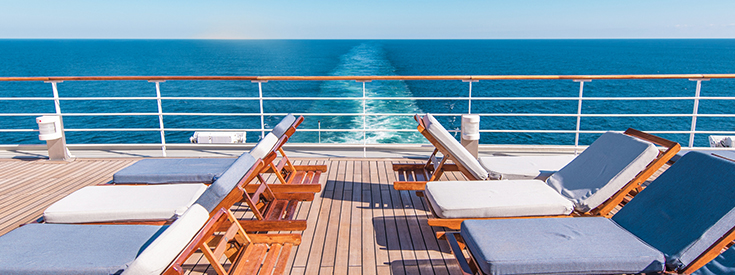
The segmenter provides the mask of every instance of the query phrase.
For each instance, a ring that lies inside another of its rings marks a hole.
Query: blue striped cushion
[[[78,225],[56,224],[29,224],[14,230],[0,237],[0,274],[115,274],[127,268],[130,263],[167,227],[142,225]]]
[[[481,220],[467,220],[462,223],[461,235],[484,273],[491,274],[598,274],[642,273],[662,271],[664,266],[664,255],[644,243],[609,219],[600,217],[586,218],[552,218]]]
[[[688,265],[735,225],[735,163],[708,154],[697,152],[691,152],[685,155],[619,211],[612,219],[626,229],[665,254],[670,268],[681,268]]]
[[[143,159],[119,171],[113,175],[113,182],[118,184],[143,183],[149,184],[170,183],[211,183],[219,177],[231,166],[235,159],[229,158],[189,158],[185,159]]]

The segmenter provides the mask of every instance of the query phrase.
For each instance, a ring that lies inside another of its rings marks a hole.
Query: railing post
[[[156,93],[157,107],[158,109],[159,127],[161,142],[162,157],[167,157],[166,149],[165,130],[163,119],[162,104],[160,88],[160,83],[166,82],[162,80],[149,80],[149,82],[155,83]]]
[[[477,82],[479,82],[479,80],[462,80],[462,82],[468,82],[469,84],[469,89],[468,106],[468,114],[471,114],[471,110],[472,94],[472,83]]]
[[[55,110],[55,114],[58,116],[61,135],[61,138],[50,140],[46,140],[49,160],[54,161],[67,161],[72,160],[73,157],[69,151],[66,145],[66,141],[63,120],[61,113],[60,102],[57,84],[64,81],[48,81],[44,83],[51,83],[54,101]]]
[[[258,83],[259,95],[260,114],[261,126],[261,139],[265,137],[264,117],[263,96],[262,83],[267,83],[267,80],[263,81],[250,81],[253,83]]]
[[[578,106],[576,119],[575,142],[575,154],[579,153],[578,152],[579,144],[579,139],[581,127],[581,119],[582,109],[584,82],[589,82],[592,80],[574,80],[574,82],[579,82],[580,84],[579,94],[578,99]]]
[[[694,102],[692,117],[691,127],[690,131],[689,142],[688,147],[691,148],[694,146],[694,140],[696,128],[697,119],[698,115],[698,109],[700,97],[701,89],[701,82],[703,81],[707,81],[710,79],[688,79],[691,81],[696,81],[696,88]]]
[[[362,111],[363,123],[363,157],[366,157],[366,151],[367,145],[366,147],[367,142],[366,135],[366,101],[367,97],[366,90],[366,82],[371,82],[371,80],[356,80],[357,82],[361,82],[362,84],[362,93],[363,91],[362,101],[363,113]]]

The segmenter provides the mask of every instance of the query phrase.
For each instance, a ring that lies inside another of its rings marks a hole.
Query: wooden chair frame
[[[252,230],[255,231],[271,231],[275,230],[286,231],[302,231],[306,229],[307,220],[294,220],[297,206],[300,201],[310,201],[314,199],[314,193],[308,192],[293,192],[289,193],[281,192],[275,192],[272,190],[273,184],[267,184],[261,175],[257,175],[257,185],[250,180],[244,184],[246,190],[255,190],[243,193],[242,200],[246,202],[251,210],[254,214],[257,220],[241,220],[241,223],[244,227],[263,230]]]
[[[278,141],[269,153],[265,156],[263,160],[266,165],[260,173],[275,173],[279,183],[270,184],[273,191],[277,193],[286,192],[311,192],[315,193],[321,191],[321,185],[319,182],[321,174],[327,171],[327,165],[293,165],[283,150],[282,147],[295,132],[297,127],[303,122],[304,117],[300,115],[291,126]],[[247,189],[251,193],[256,191],[253,189]],[[276,161],[280,153],[280,160]]]
[[[245,229],[238,221],[230,210],[226,208],[219,208],[187,246],[163,273],[167,275],[178,274],[184,274],[184,264],[197,251],[201,251],[214,269],[219,275],[234,274],[284,274],[289,257],[293,247],[300,244],[302,237],[298,234],[248,234]],[[229,269],[219,261],[226,256],[230,263]]]
[[[679,151],[681,147],[678,143],[630,128],[623,133],[630,136],[645,140],[665,148],[663,152],[660,151],[657,157],[647,165],[645,169],[640,172],[630,181],[602,204],[587,212],[574,212],[570,215],[548,216],[499,217],[483,218],[470,218],[473,219],[506,219],[529,218],[556,217],[589,216],[599,216],[610,217],[612,211],[619,205],[626,203],[626,198],[633,197],[643,188],[642,184],[665,164]],[[426,202],[433,216],[428,219],[428,224],[431,226],[445,227],[456,230],[460,228],[461,222],[468,218],[441,218],[437,215],[435,210],[427,200]]]
[[[425,184],[429,181],[435,181],[439,180],[445,171],[461,171],[469,180],[482,180],[475,177],[463,166],[459,165],[455,157],[427,130],[426,125],[429,122],[427,117],[422,117],[418,114],[413,117],[418,123],[417,129],[435,148],[425,164],[416,164],[392,163],[393,170],[406,179],[405,181],[396,181],[392,184],[395,190],[406,190],[423,191]],[[440,151],[443,156],[440,161],[436,156]],[[446,163],[449,159],[453,163]]]
[[[429,122],[426,116],[422,117],[418,114],[413,117],[418,123],[417,129],[431,144],[435,146],[435,149],[425,164],[416,164],[392,163],[393,170],[399,173],[399,177],[414,180],[396,181],[392,184],[395,190],[400,190],[423,191],[427,182],[432,181],[438,181],[445,171],[459,171],[470,180],[483,180],[473,176],[473,175],[466,167],[462,166],[450,152],[427,130],[426,126]],[[666,155],[671,155],[665,160],[667,161],[681,149],[678,143],[655,136],[630,128],[624,132],[631,136],[637,137],[667,148]],[[443,156],[441,160],[438,159],[437,155],[440,151]],[[451,163],[446,162],[451,161]]]

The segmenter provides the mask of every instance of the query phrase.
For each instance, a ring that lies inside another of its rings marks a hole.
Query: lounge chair
[[[413,117],[418,123],[417,129],[423,135],[434,145],[435,149],[425,164],[416,164],[394,163],[392,165],[394,171],[398,172],[401,180],[394,182],[394,189],[399,190],[422,190],[426,182],[439,180],[445,171],[460,171],[471,180],[527,179],[543,179],[561,168],[572,160],[576,156],[567,155],[525,156],[521,157],[511,156],[496,156],[476,158],[469,153],[431,114],[427,114],[423,117],[417,115]],[[440,160],[437,156],[438,152],[444,155]]]
[[[219,208],[210,218],[210,208],[197,204],[191,207],[177,220],[169,226],[137,225],[80,225],[58,224],[27,224],[0,237],[0,274],[183,274],[182,264],[199,248],[219,274],[256,274],[259,267],[262,274],[284,265],[288,259],[292,246],[300,244],[300,236],[296,234],[247,234],[227,208]],[[229,271],[224,269],[220,261],[223,255],[227,256],[232,264]],[[277,270],[275,274],[283,274],[283,269]],[[221,241],[209,243],[217,238]]]
[[[537,180],[463,181],[436,181],[427,183],[424,192],[429,207],[434,217],[427,220],[431,226],[444,226],[457,230],[464,219],[491,219],[515,217],[563,216],[606,216],[629,195],[635,193],[645,181],[675,154],[675,150],[661,154],[652,143],[622,133],[608,132],[601,136],[575,159],[545,181]]]
[[[266,172],[281,171],[276,174],[280,183],[286,185],[274,187],[276,192],[318,192],[322,189],[319,180],[321,173],[326,171],[326,165],[293,165],[281,148],[304,119],[302,115],[297,118],[288,113],[270,132],[253,147],[249,153],[257,158],[263,159],[266,164]],[[191,158],[177,159],[147,159],[141,160],[113,175],[113,184],[150,184],[173,183],[203,183],[208,184],[213,182],[235,162],[228,158]],[[281,157],[278,163],[274,163],[280,152]]]
[[[714,258],[735,239],[735,177],[735,163],[697,152],[693,152],[686,155],[662,174],[611,218],[591,217],[565,219],[556,218],[484,220],[468,220],[463,223],[460,233],[450,233],[446,235],[454,254],[465,273],[511,274],[626,274],[672,272],[690,274]],[[465,245],[470,256],[469,261],[462,252]]]
[[[246,197],[245,186],[260,174],[256,173],[264,168],[262,161],[244,153],[224,174],[208,187],[202,184],[122,185],[89,186],[78,190],[48,207],[44,212],[43,219],[44,223],[107,223],[160,224],[168,223],[176,219],[194,203],[205,204],[214,204],[220,207],[228,208],[241,201]],[[273,220],[265,221],[260,220],[241,220],[242,224],[255,231],[306,230],[306,221]],[[296,198],[303,200],[313,199],[313,193],[277,193],[277,197]]]
[[[432,115],[428,114],[422,118],[418,114],[414,117],[419,124],[417,128],[436,148],[433,153],[425,164],[408,164],[392,163],[393,170],[399,173],[401,180],[394,182],[393,187],[397,190],[410,190],[419,191],[423,190],[426,182],[439,180],[445,171],[460,171],[470,180],[528,179],[544,179],[562,168],[574,159],[574,155],[558,156],[488,157],[474,158]],[[629,129],[624,133],[666,147],[667,156],[672,150],[678,151],[681,147],[676,143],[632,129]],[[440,161],[437,157],[437,153],[441,153],[443,157]]]
[[[223,201],[229,195],[237,198],[238,184],[243,178],[254,179],[258,170],[262,169],[262,161],[253,157],[247,153],[243,153],[226,172],[211,185],[195,184],[126,185],[101,185],[84,187],[74,192],[45,209],[43,220],[48,223],[80,223],[133,221],[137,223],[148,221],[159,221],[174,220],[199,199],[205,199]]]

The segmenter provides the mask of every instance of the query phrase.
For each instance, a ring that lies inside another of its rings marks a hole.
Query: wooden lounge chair
[[[245,153],[219,178],[212,184],[201,191],[193,192],[194,188],[187,194],[174,194],[166,193],[171,189],[178,189],[177,185],[170,184],[160,185],[121,185],[93,186],[82,188],[50,206],[44,213],[43,219],[47,223],[96,223],[161,224],[170,223],[193,204],[206,205],[208,210],[213,211],[219,208],[228,208],[248,197],[244,186],[256,179],[264,166],[263,162]],[[277,231],[306,230],[306,222],[283,220],[262,221],[262,216],[259,220],[242,220],[246,227],[255,231]],[[307,200],[313,198],[313,193],[280,193],[276,196],[295,197]],[[192,184],[180,184],[185,187]]]
[[[259,268],[262,274],[268,274],[275,269],[275,274],[282,274],[292,246],[300,244],[300,236],[296,234],[275,234],[269,235],[247,234],[229,210],[220,207],[211,217],[207,209],[196,203],[177,220],[169,226],[139,225],[107,225],[29,224],[16,229],[0,237],[0,243],[4,249],[0,249],[0,274],[181,274],[185,262],[199,248],[219,274],[256,274]],[[222,267],[221,255],[227,256],[231,265],[229,272]]]
[[[423,117],[418,115],[414,117],[419,124],[417,128],[436,148],[425,164],[412,164],[392,163],[393,170],[399,173],[399,181],[394,182],[393,187],[397,190],[407,190],[422,191],[427,182],[439,180],[445,171],[460,171],[470,180],[513,179],[524,179],[544,177],[550,175],[549,171],[557,171],[573,160],[574,156],[561,157],[557,156],[536,156],[537,160],[548,159],[533,169],[513,169],[510,176],[507,171],[494,171],[492,167],[485,167],[483,157],[479,160],[475,158],[434,119],[432,115],[428,114]],[[680,148],[679,144],[632,129],[629,129],[624,133],[665,147],[667,151],[663,154],[675,154]],[[529,162],[520,157],[504,157],[501,161],[511,162],[520,166]],[[438,152],[444,156],[440,160],[437,156]],[[493,157],[489,157],[487,163],[491,162]],[[512,173],[529,173],[524,175],[514,174]],[[535,174],[530,172],[535,170]]]
[[[428,219],[429,225],[458,229],[462,221],[468,219],[494,219],[549,216],[561,217],[574,216],[609,216],[612,210],[640,190],[643,183],[669,160],[678,150],[679,144],[630,129],[626,133],[606,132],[573,161],[545,181],[535,180],[467,181],[441,181],[431,182],[426,185],[424,193],[433,217]],[[652,143],[637,137],[641,137],[669,146],[666,152],[660,152]]]
[[[426,182],[439,180],[445,171],[460,171],[470,180],[528,179],[541,179],[560,169],[574,158],[574,155],[538,156],[523,157],[501,156],[474,158],[430,113],[423,116],[415,115],[414,119],[418,122],[417,130],[436,148],[425,164],[392,163],[393,171],[398,172],[399,181],[394,182],[394,189],[399,190],[412,190],[421,191]],[[443,156],[440,160],[438,156],[440,152]]]
[[[454,254],[465,273],[500,274],[587,274],[692,273],[709,262],[727,248],[735,238],[735,203],[732,199],[735,194],[735,163],[699,152],[692,152],[684,156],[660,176],[611,218],[593,217],[566,219],[545,218],[531,219],[468,220],[463,223],[460,232],[453,232],[446,235]],[[467,250],[469,258],[462,253]]]
[[[293,165],[281,148],[295,132],[297,127],[305,120],[303,116],[295,117],[289,114],[249,152],[254,157],[263,159],[267,165],[262,173],[279,171],[277,178],[282,186],[274,187],[275,192],[318,192],[322,189],[319,181],[321,173],[326,172],[326,165]],[[233,160],[221,158],[195,158],[173,159],[166,158],[164,159],[144,159],[114,174],[113,179],[113,184],[149,184],[172,183],[202,183],[209,184],[213,182],[232,165]],[[280,152],[281,159],[275,164]]]

